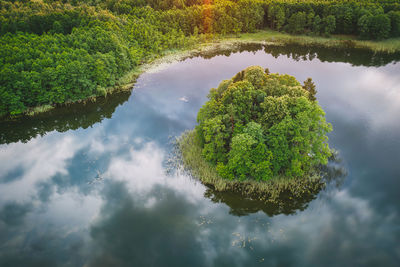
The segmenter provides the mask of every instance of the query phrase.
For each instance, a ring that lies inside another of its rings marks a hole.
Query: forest
[[[188,47],[205,39],[212,34],[222,35],[252,32],[266,28],[293,34],[322,35],[343,34],[356,36],[360,39],[377,40],[400,37],[400,3],[396,0],[365,0],[361,1],[323,0],[288,1],[284,0],[128,0],[108,0],[104,1],[88,0],[73,0],[55,1],[51,0],[19,1],[10,1],[0,0],[0,116],[21,114],[34,107],[45,105],[54,105],[82,100],[90,97],[107,94],[115,87],[121,85],[121,78],[130,71],[151,58],[167,50]]]
[[[316,101],[316,88],[310,77],[305,81],[303,86],[293,77],[288,75],[270,74],[268,69],[265,70],[257,65],[246,69],[235,75],[232,79],[223,81],[216,89],[211,89],[207,101],[200,110],[197,117],[198,124],[195,129],[202,151],[202,156],[215,167],[220,176],[231,180],[238,179],[242,181],[250,179],[258,181],[266,181],[281,175],[285,177],[303,177],[309,175],[313,168],[321,164],[326,164],[331,153],[327,143],[328,138],[326,134],[333,129],[325,120],[325,113]]]

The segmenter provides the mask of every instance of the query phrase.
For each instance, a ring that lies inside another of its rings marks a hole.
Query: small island
[[[327,142],[327,133],[333,129],[326,121],[324,112],[316,100],[316,86],[309,77],[302,86],[294,77],[288,75],[272,74],[257,65],[238,72],[232,79],[222,81],[218,87],[210,90],[209,99],[198,112],[197,119],[198,124],[195,129],[184,133],[178,140],[184,166],[196,177],[216,191],[234,191],[244,196],[265,201],[275,201],[282,197],[291,199],[318,191],[325,186],[319,168],[326,165],[332,153]]]

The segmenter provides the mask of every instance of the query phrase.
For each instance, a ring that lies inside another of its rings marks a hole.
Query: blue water
[[[31,119],[24,119],[2,124],[2,144],[0,148],[0,266],[397,266],[400,259],[400,140],[400,66],[392,62],[373,67],[341,62],[323,62],[317,56],[294,58],[284,55],[271,55],[262,50],[237,52],[208,58],[196,57],[160,66],[140,76],[131,94],[111,95],[101,102],[65,109]],[[317,98],[334,130],[329,136],[329,145],[339,151],[340,167],[347,173],[340,183],[332,183],[312,199],[288,209],[264,206],[233,195],[219,195],[186,174],[176,170],[168,171],[174,138],[195,125],[197,111],[206,100],[209,89],[252,64],[267,67],[273,72],[285,73],[295,76],[300,82],[311,76],[318,87]]]

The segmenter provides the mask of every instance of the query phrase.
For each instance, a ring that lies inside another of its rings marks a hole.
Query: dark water
[[[253,47],[251,51],[223,52],[227,55],[209,55],[205,58],[196,57],[177,63],[168,64],[141,76],[132,93],[121,93],[88,105],[76,105],[33,118],[26,118],[1,123],[0,170],[0,266],[397,266],[400,259],[400,66],[392,61],[397,59],[353,50],[343,51],[310,50],[292,47],[285,51],[270,47],[265,48]],[[173,138],[194,127],[197,111],[205,101],[209,89],[251,64],[268,67],[271,72],[287,73],[302,81],[311,76],[318,87],[318,99],[334,129],[330,136],[329,144],[338,150],[342,161],[338,166],[348,173],[338,186],[334,182],[325,190],[312,197],[277,206],[262,204],[230,194],[216,193],[181,172],[170,168],[169,159],[173,150]]]

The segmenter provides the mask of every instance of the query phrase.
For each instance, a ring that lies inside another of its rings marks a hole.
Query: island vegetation
[[[294,77],[288,75],[270,74],[268,69],[264,70],[260,67],[250,67],[235,75],[232,79],[223,81],[216,89],[211,89],[207,101],[200,110],[197,117],[198,124],[193,131],[185,133],[178,141],[179,147],[182,153],[183,162],[188,169],[204,183],[213,187],[218,191],[237,191],[248,196],[273,200],[278,198],[282,193],[286,194],[297,195],[320,189],[323,185],[320,174],[320,166],[326,165],[331,154],[327,141],[327,133],[333,129],[326,121],[324,112],[316,100],[316,92],[315,85],[309,77],[302,86]]]
[[[332,34],[346,34],[351,39],[375,39],[398,38],[400,34],[400,3],[395,0],[307,0],[303,1],[285,0],[110,0],[103,1],[89,0],[30,0],[0,0],[0,115],[15,115],[48,110],[56,105],[78,101],[106,95],[133,81],[138,71],[138,66],[168,51],[189,48],[219,36],[238,35],[242,33],[253,33],[265,28],[292,34],[304,34],[312,36],[328,36]],[[395,49],[399,50],[400,46],[396,40]],[[287,38],[277,38],[284,43]],[[368,43],[374,50],[375,46]]]

